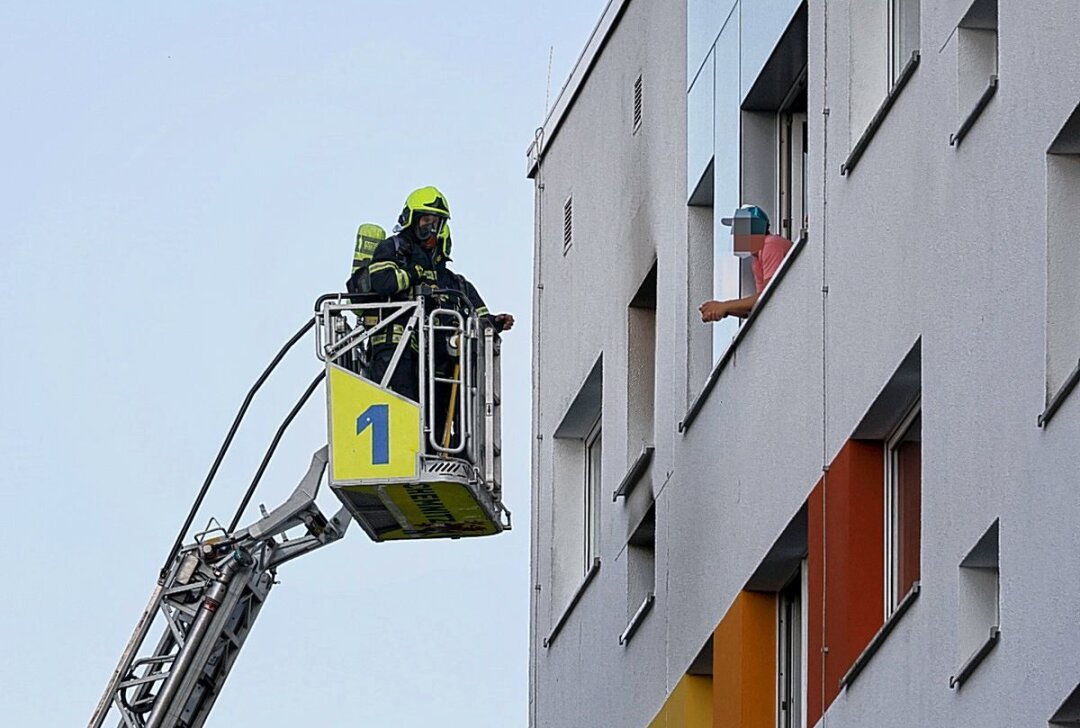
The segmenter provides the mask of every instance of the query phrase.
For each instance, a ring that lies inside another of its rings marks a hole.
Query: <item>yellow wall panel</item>
[[[663,707],[650,724],[648,728],[711,728],[713,699],[712,694],[712,680],[708,677],[687,674],[681,679],[669,696]]]

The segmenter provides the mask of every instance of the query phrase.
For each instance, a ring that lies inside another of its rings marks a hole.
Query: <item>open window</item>
[[[792,19],[742,105],[742,163],[740,197],[745,204],[756,204],[769,214],[772,232],[795,242],[804,235],[807,221],[808,161],[807,83],[808,61],[808,7],[804,2]],[[743,296],[754,292],[753,276],[749,272],[749,260],[743,259]]]

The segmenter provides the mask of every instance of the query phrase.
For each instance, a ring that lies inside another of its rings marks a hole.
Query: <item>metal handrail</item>
[[[437,332],[445,332],[458,337],[456,360],[458,370],[456,378],[442,378],[445,383],[458,384],[454,405],[454,421],[460,433],[460,442],[454,447],[443,446],[439,439],[441,433],[436,432],[435,391],[437,377],[431,376],[427,381],[427,391],[430,403],[426,413],[428,443],[433,451],[449,455],[457,455],[464,451],[467,441],[467,436],[464,403],[466,388],[470,380],[468,357],[464,356],[466,345],[466,329],[465,318],[457,310],[438,308],[428,314],[425,328],[429,334],[431,344],[427,350],[427,362],[433,373],[435,369],[435,348],[434,344]],[[439,324],[440,317],[447,317],[454,321],[453,325]]]

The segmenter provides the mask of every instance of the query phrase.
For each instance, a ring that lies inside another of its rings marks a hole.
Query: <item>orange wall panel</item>
[[[743,591],[738,596],[714,632],[713,643],[713,728],[774,728],[776,712],[776,594]]]
[[[839,693],[839,681],[883,623],[884,599],[884,465],[883,448],[880,442],[851,440],[847,442],[810,495],[808,506],[808,622],[808,725],[814,725]]]

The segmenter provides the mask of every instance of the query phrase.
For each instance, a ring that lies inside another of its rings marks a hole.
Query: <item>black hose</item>
[[[313,316],[289,339],[262,373],[248,392],[216,457],[192,507],[172,547],[159,575],[159,583],[164,583],[171,565],[182,545],[184,539],[202,503],[247,410],[253,400],[254,396],[286,354],[316,323]]]
[[[312,381],[304,393],[294,406],[278,429],[264,456],[262,461],[247,490],[242,501],[237,510],[227,531],[230,535],[234,533],[247,506],[268,465],[271,458],[286,430],[319,384],[326,377],[326,373],[323,369]]]

